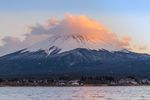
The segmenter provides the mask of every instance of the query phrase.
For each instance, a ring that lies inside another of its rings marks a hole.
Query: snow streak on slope
[[[90,43],[92,47],[93,46],[94,46],[95,43],[94,42],[92,43],[93,42],[88,42],[88,39],[84,37],[74,36],[70,37],[68,36],[64,37],[66,36],[62,37],[52,37],[38,43],[26,49],[28,50],[25,51],[32,51],[45,50],[45,52],[49,54],[53,52],[55,50],[56,52],[56,50],[60,53],[66,51],[72,50],[78,48],[82,48],[93,49],[95,48],[90,47]]]

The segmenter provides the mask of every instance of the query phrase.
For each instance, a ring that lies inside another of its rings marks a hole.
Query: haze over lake
[[[150,87],[148,86],[121,86],[113,87],[115,86],[111,86],[109,87],[0,87],[0,100],[150,100]]]

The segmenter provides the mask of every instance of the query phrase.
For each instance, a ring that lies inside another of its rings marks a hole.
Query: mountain
[[[98,75],[102,75],[119,76],[117,77],[123,76],[127,76],[132,75],[140,77],[149,77],[150,75],[149,70],[150,72],[150,55],[146,54],[135,53],[124,49],[123,50],[113,51],[109,51],[105,49],[100,49],[94,48],[95,41],[91,39],[87,35],[79,36],[68,35],[70,36],[65,36],[49,38],[36,44],[29,47],[10,54],[0,57],[0,77],[15,78],[36,77],[36,78],[45,77],[57,77],[65,75],[67,75],[71,77],[75,77]]]
[[[9,54],[2,57],[0,57],[0,76],[3,77],[50,77],[66,75],[74,76],[91,75],[109,75],[118,76],[116,75],[122,76],[126,76],[133,75],[141,77],[149,77],[150,73],[149,74],[150,68],[150,55],[131,52],[126,50],[118,51],[111,52],[104,49],[97,50],[93,50],[84,48],[78,48],[60,53],[57,53],[61,50],[55,47],[50,47],[53,49],[50,54],[46,54],[48,53],[43,50],[40,50],[31,52],[26,49],[21,50],[14,53]]]

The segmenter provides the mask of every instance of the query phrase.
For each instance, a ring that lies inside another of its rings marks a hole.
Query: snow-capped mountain
[[[150,76],[149,70],[150,72],[150,55],[146,54],[135,53],[127,50],[125,49],[117,51],[109,51],[105,49],[100,48],[98,49],[91,46],[90,44],[94,45],[94,41],[92,42],[86,37],[79,36],[77,37],[72,36],[68,37],[57,37],[49,38],[46,40],[36,44],[28,48],[0,57],[0,77],[46,77],[59,76],[66,75],[77,76],[79,77],[83,75],[113,75],[126,76],[131,75],[142,76],[142,77],[146,76]]]
[[[30,52],[34,52],[40,50],[44,50],[48,55],[54,52],[61,53],[63,52],[72,50],[78,48],[84,48],[94,50],[98,50],[104,48],[108,50],[109,49],[110,51],[114,50],[118,50],[121,48],[116,48],[112,45],[109,43],[102,42],[100,43],[95,40],[96,39],[91,38],[87,35],[70,35],[62,36],[58,35],[60,36],[55,35],[57,36],[52,36],[45,40],[37,43],[29,47],[22,51],[23,52],[29,51]]]
[[[30,52],[34,51],[43,50],[48,54],[52,53],[53,51],[57,50],[59,54],[60,53],[66,51],[72,50],[76,48],[83,48],[81,47],[85,48],[89,48],[88,47],[85,43],[86,42],[81,39],[82,37],[66,36],[62,36],[64,37],[52,37],[40,42],[35,44],[36,45],[33,45],[25,50],[28,51],[32,51]]]

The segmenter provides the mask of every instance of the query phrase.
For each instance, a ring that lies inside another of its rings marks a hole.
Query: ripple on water
[[[12,87],[0,87],[0,100],[150,100],[150,87],[146,86],[146,87],[131,87],[126,86],[122,87],[114,87],[108,86],[110,87],[44,87]]]

